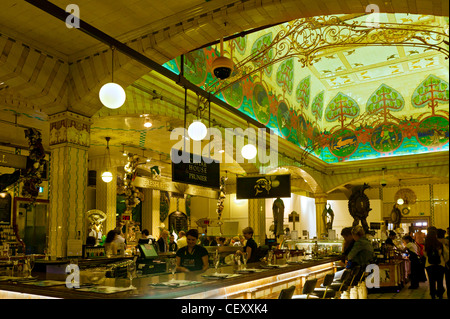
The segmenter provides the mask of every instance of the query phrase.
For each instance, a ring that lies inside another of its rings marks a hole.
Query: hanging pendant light
[[[124,103],[126,99],[126,95],[124,89],[118,84],[114,82],[113,73],[114,75],[114,47],[112,47],[112,81],[102,86],[99,92],[99,98],[103,105],[111,109],[116,109],[121,107]]]
[[[106,137],[107,145],[105,153],[105,160],[107,159],[108,161],[106,170],[103,173],[102,171],[101,177],[104,182],[107,183],[111,182],[113,178],[113,176],[112,172],[110,172],[111,165],[110,152],[109,147],[109,143],[110,137]]]
[[[207,129],[205,125],[199,120],[195,120],[190,124],[188,128],[188,133],[189,137],[195,141],[199,141],[204,139],[206,137],[207,133]]]
[[[252,144],[248,144],[244,146],[243,146],[241,150],[241,153],[244,158],[248,160],[252,159],[257,155],[257,151],[256,147]]]
[[[257,150],[255,145],[250,143],[250,137],[249,139],[249,143],[243,146],[241,150],[241,153],[244,158],[248,160],[250,160],[256,157],[257,153]],[[248,122],[248,128],[250,128],[250,124]]]

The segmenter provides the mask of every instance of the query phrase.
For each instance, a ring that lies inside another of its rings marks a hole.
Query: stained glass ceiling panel
[[[224,42],[224,55],[232,58],[235,65],[233,76],[226,81],[218,81],[212,74],[211,63],[219,54],[219,46],[213,46],[185,54],[185,76],[194,83],[215,94],[243,113],[255,119],[295,145],[299,150],[308,149],[312,155],[330,163],[449,150],[448,120],[449,116],[448,61],[443,53],[430,46],[424,48],[416,45],[425,38],[423,32],[438,31],[445,34],[444,39],[448,40],[448,18],[418,15],[392,14],[380,14],[380,25],[392,22],[391,28],[401,28],[403,33],[399,33],[393,29],[373,30],[369,32],[387,32],[383,40],[391,45],[375,46],[341,41],[311,53],[295,54],[286,54],[284,59],[279,57],[283,53],[280,44],[292,45],[295,39],[303,39],[303,44],[317,40],[329,28],[333,28],[336,35],[354,32],[341,22],[330,27],[333,17],[318,17],[308,20],[298,20],[249,34],[243,37]],[[348,24],[365,22],[368,16],[352,17],[341,15],[340,19]],[[180,58],[165,63],[166,67],[178,73]],[[448,47],[442,40],[429,43],[440,43],[438,48],[448,51]],[[402,45],[411,34],[409,46]],[[310,54],[309,64],[301,61]],[[281,43],[280,34],[289,34]]]

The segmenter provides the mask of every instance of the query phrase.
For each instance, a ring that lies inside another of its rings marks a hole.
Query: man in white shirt
[[[187,246],[186,235],[184,231],[180,231],[178,235],[179,237],[176,243],[177,243],[178,249],[183,248],[181,247]]]

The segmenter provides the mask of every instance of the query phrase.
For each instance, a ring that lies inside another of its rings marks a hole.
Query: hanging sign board
[[[172,160],[172,181],[212,188],[220,188],[220,163],[215,163],[212,159],[190,153],[183,152],[180,150],[172,149],[172,159],[177,157],[184,159],[177,163]],[[186,161],[188,157],[190,161]]]
[[[27,168],[27,156],[13,154],[0,151],[0,166],[4,166],[19,169],[23,169]]]
[[[272,198],[285,197],[291,197],[291,189],[290,174],[286,174],[284,175],[266,175],[246,177],[238,177],[236,184],[236,198],[239,199]]]

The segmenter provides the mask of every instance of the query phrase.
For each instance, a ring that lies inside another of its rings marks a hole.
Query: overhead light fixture
[[[255,146],[252,144],[248,144],[242,147],[244,148],[241,149],[241,153],[244,158],[248,160],[250,160],[254,158],[257,154],[257,150]]]
[[[144,117],[145,119],[144,125],[147,129],[148,128],[152,127],[152,124],[150,120],[150,115],[148,114],[143,114],[141,115],[140,116],[140,117]]]
[[[152,125],[152,123],[151,123],[149,118],[146,118],[145,121],[144,125],[146,128],[150,128]]]
[[[102,104],[108,108],[112,109],[116,109],[121,107],[124,103],[126,99],[126,95],[124,89],[118,84],[114,82],[114,76],[113,78],[114,70],[114,47],[111,47],[112,55],[112,79],[110,83],[103,85],[99,92],[99,97]]]
[[[189,137],[195,141],[199,141],[204,139],[206,137],[207,133],[207,129],[205,125],[199,120],[195,120],[190,124],[188,128],[188,133]]]
[[[102,180],[106,183],[112,182],[113,176],[112,172],[110,172],[111,164],[110,154],[109,145],[110,137],[105,137],[106,141],[107,141],[107,145],[105,153],[105,161],[108,160],[107,167],[106,169],[101,175]]]
[[[248,143],[242,147],[241,152],[242,155],[245,159],[250,160],[256,157],[257,153],[257,150],[255,145],[250,143],[250,141],[251,139],[249,135]],[[250,124],[248,122],[248,128],[250,128]]]

